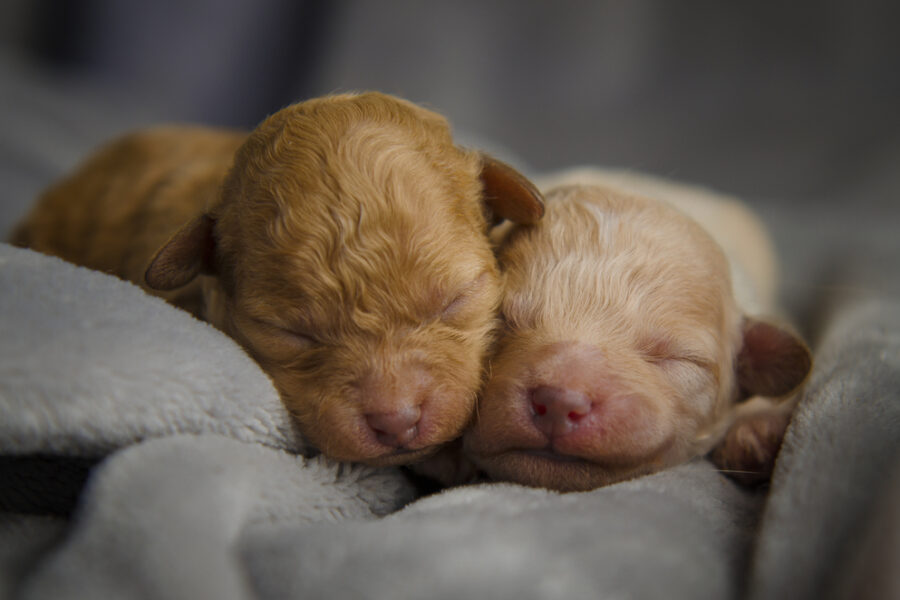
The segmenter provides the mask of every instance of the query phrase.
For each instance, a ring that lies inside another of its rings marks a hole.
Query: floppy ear
[[[812,367],[812,358],[809,349],[801,339],[789,330],[761,320],[745,317],[743,323],[743,344],[736,361],[737,382],[743,399],[752,396],[778,397],[786,395],[793,391],[804,382]]]
[[[485,154],[481,154],[482,168],[480,176],[483,187],[483,202],[490,212],[489,220],[493,226],[505,219],[522,224],[534,224],[544,215],[543,196],[533,183],[512,167]]]
[[[173,235],[167,243],[160,248],[152,259],[145,273],[145,282],[152,290],[171,290],[187,284],[201,273],[212,274],[215,251],[214,226],[215,222],[213,218],[205,214],[194,218]]]

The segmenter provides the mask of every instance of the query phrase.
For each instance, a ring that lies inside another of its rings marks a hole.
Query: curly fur
[[[330,96],[292,105],[266,119],[250,135],[189,128],[163,128],[134,134],[107,146],[72,176],[50,189],[14,236],[17,243],[126,278],[211,322],[238,341],[270,375],[303,434],[328,456],[391,465],[419,460],[460,434],[469,421],[483,376],[483,358],[492,337],[500,291],[499,273],[486,234],[493,207],[481,176],[490,159],[455,146],[445,119],[406,101],[376,93]],[[393,415],[419,413],[413,439],[386,445],[366,420],[371,415]],[[541,211],[538,193],[517,173],[513,187],[523,190],[532,209]]]
[[[534,227],[513,227],[502,241],[499,256],[505,280],[501,309],[506,325],[491,363],[491,374],[478,409],[478,420],[465,437],[465,451],[490,477],[565,490],[588,489],[664,468],[704,454],[723,440],[745,392],[784,395],[801,383],[810,368],[807,350],[798,339],[748,316],[743,308],[752,301],[733,294],[732,264],[743,264],[751,274],[774,275],[774,257],[764,231],[754,216],[733,201],[669,184],[591,172],[563,178],[564,184],[548,192],[547,216]],[[771,362],[787,358],[785,371],[742,358],[750,352],[744,342],[749,327],[774,344],[750,350],[777,355]],[[545,397],[566,398],[568,415],[547,423]],[[741,254],[728,256],[709,230],[719,237],[736,237],[756,242],[739,248]],[[667,185],[692,199],[679,205],[705,220],[705,227],[664,200],[676,200]],[[760,278],[753,287],[767,297],[775,282]],[[638,181],[653,198],[633,193]],[[739,366],[753,362],[755,368],[742,371]]]

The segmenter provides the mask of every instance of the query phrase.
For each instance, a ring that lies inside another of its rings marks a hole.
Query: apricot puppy
[[[758,470],[774,457],[791,411],[774,400],[792,392],[806,377],[812,362],[805,344],[788,330],[758,316],[774,314],[775,262],[771,245],[759,221],[738,202],[701,190],[635,175],[584,170],[557,179],[562,185],[547,192],[547,215],[535,226],[512,227],[500,245],[499,258],[506,279],[501,308],[505,323],[474,425],[464,438],[465,453],[492,478],[563,490],[586,490],[674,465],[721,447],[720,461],[730,469]],[[740,402],[754,396],[753,409],[745,412]]]
[[[405,101],[377,93],[325,97],[290,106],[268,118],[250,134],[181,127],[155,129],[130,135],[102,149],[75,173],[49,190],[14,235],[13,242],[128,279],[205,319],[241,343],[271,377],[306,438],[330,457],[381,465],[417,461],[460,434],[469,421],[482,379],[483,358],[491,339],[500,292],[499,272],[486,234],[491,223],[507,217],[523,223],[535,222],[543,211],[539,192],[516,171],[483,155],[456,147],[443,117]]]

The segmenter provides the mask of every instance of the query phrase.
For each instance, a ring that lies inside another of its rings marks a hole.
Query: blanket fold
[[[84,493],[82,507],[67,539],[24,584],[22,598],[251,598],[246,568],[236,553],[237,540],[248,528],[312,522],[329,523],[345,520],[365,520],[394,511],[412,499],[414,490],[397,469],[377,470],[358,465],[339,464],[320,457],[308,459],[255,444],[209,435],[205,436],[176,436],[153,440],[113,454],[97,469]]]
[[[259,598],[431,598],[435,599],[484,598],[513,599],[568,598],[738,598],[743,570],[761,498],[743,491],[717,473],[708,462],[698,461],[663,473],[585,493],[564,494],[506,484],[489,484],[457,488],[420,500],[385,519],[363,523],[348,521],[252,530],[240,545]]]
[[[307,450],[267,377],[238,346],[219,332],[122,281],[23,250],[0,247],[0,307],[0,598],[391,598],[404,597],[753,599],[882,598],[897,593],[900,532],[900,303],[887,293],[834,304],[817,338],[815,368],[789,429],[769,491],[740,489],[704,460],[586,493],[562,494],[510,485],[486,484],[457,488],[421,499],[401,470],[348,465],[302,455]]]
[[[889,491],[890,474],[900,467],[900,302],[866,298],[842,304],[834,313],[817,352],[815,370],[789,428],[779,458],[759,540],[752,576],[750,598],[824,598],[832,590],[859,542],[874,504]],[[895,545],[887,554],[900,562],[900,546]]]
[[[151,437],[181,433],[219,433],[236,439],[300,451],[304,447],[267,376],[234,342],[216,330],[127,282],[30,251],[0,244],[0,288],[9,291],[0,296],[0,407],[6,416],[0,423],[0,453],[11,455],[43,453],[97,457],[122,446]]]

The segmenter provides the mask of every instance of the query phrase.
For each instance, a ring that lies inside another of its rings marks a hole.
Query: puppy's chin
[[[361,463],[376,467],[385,467],[405,465],[422,461],[435,454],[440,448],[442,444],[437,444],[420,447],[408,448],[395,448],[374,443],[367,439],[359,440],[346,438],[341,441],[340,447],[332,443],[328,448],[327,456],[339,461]]]
[[[437,453],[441,445],[436,445],[414,450],[407,450],[401,449],[389,451],[385,454],[371,458],[361,459],[356,461],[375,467],[385,467],[406,465],[422,461]]]
[[[660,468],[647,464],[627,466],[621,465],[611,466],[603,465],[583,459],[542,450],[510,450],[495,455],[487,456],[471,456],[476,465],[494,480],[514,482],[533,487],[540,487],[565,492],[587,491],[649,473]]]

